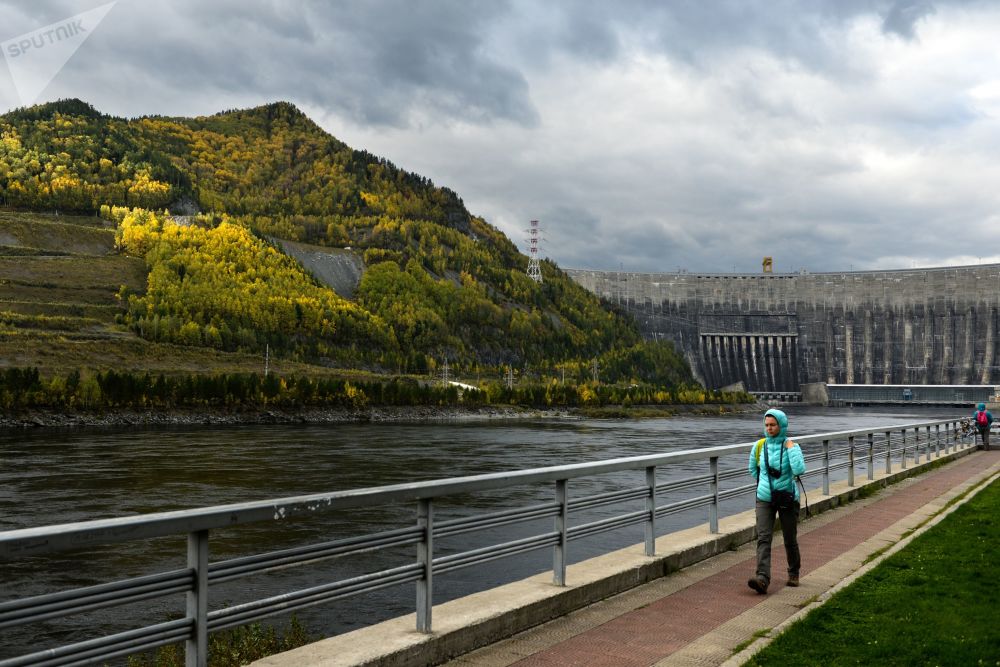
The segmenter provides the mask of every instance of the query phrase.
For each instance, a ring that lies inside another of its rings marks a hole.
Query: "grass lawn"
[[[99,218],[74,216],[55,216],[39,214],[0,211],[0,245],[33,248],[43,252],[47,251],[79,255],[105,255],[112,251],[114,243],[114,228]]]
[[[1000,665],[1000,482],[994,482],[955,512],[788,629],[745,665],[827,665]]]
[[[65,376],[70,370],[95,371],[110,370],[171,375],[180,374],[255,373],[264,374],[264,355],[239,352],[226,352],[209,348],[159,343],[144,340],[126,331],[115,337],[106,330],[92,332],[80,331],[72,333],[34,329],[29,331],[3,330],[0,315],[0,367],[38,367],[43,379],[55,375]],[[270,359],[270,371],[279,375],[306,375],[312,377],[340,377],[358,380],[372,380],[381,377],[364,371],[332,368],[279,358],[272,355]]]

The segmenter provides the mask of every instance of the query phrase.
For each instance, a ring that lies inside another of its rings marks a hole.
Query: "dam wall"
[[[670,340],[685,355],[699,380],[713,389],[742,380],[749,391],[797,391],[801,384],[819,382],[834,384],[1000,384],[1000,362],[995,342],[1000,306],[1000,264],[907,270],[826,273],[760,274],[636,273],[568,269],[567,274],[586,289],[633,314],[647,340]]]

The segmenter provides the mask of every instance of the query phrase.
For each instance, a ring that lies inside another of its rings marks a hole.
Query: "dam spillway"
[[[804,383],[853,384],[1000,384],[998,352],[995,342],[1000,306],[1000,264],[903,270],[776,274],[640,273],[567,269],[567,274],[586,289],[633,314],[647,340],[671,340],[687,359],[698,379],[708,387],[719,388],[741,380],[749,391],[795,391]]]

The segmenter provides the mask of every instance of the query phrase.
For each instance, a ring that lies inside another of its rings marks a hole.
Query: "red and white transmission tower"
[[[538,220],[531,220],[529,229],[527,230],[528,234],[527,240],[529,244],[529,262],[527,270],[528,277],[539,283],[543,282],[538,255],[542,233]]]

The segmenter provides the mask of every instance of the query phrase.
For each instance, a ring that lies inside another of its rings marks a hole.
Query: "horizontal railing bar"
[[[187,639],[190,633],[185,631],[174,631],[170,633],[160,633],[141,643],[127,646],[89,658],[77,660],[76,656],[64,658],[62,662],[46,663],[51,667],[92,667],[98,659],[104,666],[107,661],[132,655],[146,651],[150,651],[167,645],[180,643]],[[73,660],[66,663],[65,660]]]
[[[757,486],[756,482],[719,492],[719,496],[720,500],[728,499],[734,497],[736,497],[755,490]]]
[[[698,475],[700,476],[690,477],[682,480],[667,482],[657,485],[656,489],[658,494],[673,491],[683,490],[687,488],[701,486],[710,482],[712,478],[711,474]]]
[[[193,571],[188,569],[170,571],[128,579],[36,596],[18,599],[0,603],[0,619],[4,619],[9,612],[29,607],[35,608],[40,605],[48,605],[78,598],[160,583],[176,583],[185,578],[190,581],[193,576]]]
[[[510,555],[556,544],[559,538],[559,532],[549,532],[508,542],[435,558],[433,562],[433,574],[443,573],[480,562],[485,562],[501,557],[493,554]]]
[[[356,537],[233,559],[209,564],[209,583],[217,583],[255,574],[282,567],[315,562],[323,559],[343,556],[391,546],[403,546],[416,543],[421,539],[422,532],[419,527],[413,526],[366,536]]]
[[[744,443],[517,471],[512,471],[299,496],[210,507],[22,529],[0,533],[0,560],[70,549],[84,548],[101,544],[187,533],[267,520],[280,521],[327,510],[346,509],[439,497],[459,493],[478,492],[520,485],[555,481],[677,463],[746,452],[753,442]],[[795,439],[799,444],[876,433],[875,428],[804,436]],[[892,426],[890,430],[897,431],[938,424],[955,423],[953,419]]]
[[[570,539],[575,534],[583,532],[606,525],[612,524],[625,518],[631,519],[638,518],[641,520],[648,519],[649,513],[646,509],[636,511],[601,519],[571,527],[568,532]]]
[[[434,574],[442,574],[503,558],[513,556],[532,551],[557,545],[559,541],[558,535],[548,537],[544,541],[540,541],[536,544],[525,545],[516,549],[511,549],[507,550],[502,553],[495,554],[466,563],[456,564],[443,567],[440,571],[435,567]]]
[[[449,529],[453,527],[462,527],[471,522],[477,522],[481,520],[488,520],[518,516],[524,513],[542,510],[559,509],[559,504],[552,502],[532,505],[524,508],[516,508],[494,512],[482,515],[468,516],[444,520],[435,520],[434,524],[435,530],[442,529]]]
[[[649,497],[649,487],[635,487],[616,492],[603,493],[591,496],[582,497],[569,502],[568,507],[570,511],[575,511],[624,502],[631,500],[640,500]]]
[[[146,600],[160,598],[192,590],[192,581],[178,584],[161,583],[144,586],[131,591],[123,591],[104,593],[98,596],[90,596],[77,601],[67,601],[46,605],[42,608],[32,608],[9,613],[0,623],[1,629],[89,612],[112,607],[122,606]]]
[[[827,455],[832,459],[838,457],[843,456],[845,457],[849,455],[850,449],[845,447],[841,449],[830,449]],[[803,458],[806,463],[814,461],[822,461],[824,458],[824,453],[822,451],[809,454],[803,456]],[[858,451],[856,446],[855,451]]]
[[[714,498],[712,495],[704,495],[661,506],[656,509],[656,517],[660,517],[686,510],[695,508],[711,504]]]
[[[418,563],[410,564],[349,579],[291,592],[211,612],[208,615],[209,630],[213,631],[227,627],[231,627],[276,614],[283,613],[360,593],[367,592],[395,585],[419,580],[423,572],[423,567]]]
[[[388,579],[420,573],[421,569],[418,563],[411,563],[406,565],[370,573],[313,587],[302,589],[224,609],[214,611],[209,613],[209,619],[225,618],[230,615],[266,606],[275,602],[293,600],[307,596],[341,591],[355,588],[382,579]]]
[[[632,525],[645,522],[649,517],[649,513],[643,510],[593,522],[575,527],[568,532],[568,540],[577,540],[597,534],[608,532]]]
[[[272,616],[289,613],[302,609],[354,596],[372,592],[382,589],[414,582],[419,580],[422,575],[418,572],[400,574],[367,583],[325,592],[316,592],[310,595],[301,595],[293,597],[276,596],[259,602],[270,602],[251,609],[244,609],[224,617],[216,618],[209,616],[208,630],[211,632],[247,624]],[[230,611],[238,608],[233,607],[222,611]]]
[[[89,664],[112,657],[102,652],[120,651],[133,652],[142,644],[155,642],[152,646],[167,644],[190,635],[193,624],[192,619],[184,618],[131,630],[116,634],[58,647],[34,653],[0,661],[0,667],[22,667],[30,665],[34,667],[53,667],[57,665],[82,664]],[[112,655],[118,656],[123,654],[119,652]]]
[[[324,595],[307,598],[291,603],[277,603],[268,607],[216,620],[209,619],[209,631],[214,632],[227,629],[254,622],[273,616],[280,615],[354,596],[417,581],[421,578],[421,574],[417,572],[405,577],[400,576],[387,580],[381,580],[366,586]]]
[[[742,468],[728,469],[719,473],[719,479],[723,480],[735,478],[742,476],[748,475],[748,470],[747,466]]]
[[[40,663],[39,667],[91,667],[99,661],[103,665],[107,665],[106,661],[124,657],[155,649],[162,646],[184,642],[191,634],[189,630],[178,629],[170,631],[161,631],[140,642],[129,642],[118,647],[105,649],[99,652],[89,651],[83,658],[79,655],[71,655],[52,661]]]
[[[440,566],[442,567],[450,565],[456,562],[464,561],[489,552],[495,550],[527,544],[542,539],[548,539],[560,533],[554,532],[543,533],[503,543],[485,546],[476,549],[438,557],[434,559],[433,563],[434,571]]]
[[[507,517],[497,517],[491,520],[483,520],[481,516],[479,521],[467,521],[465,526],[459,525],[442,530],[439,529],[439,524],[434,525],[434,539],[450,537],[455,535],[484,530],[558,515],[560,508],[554,504],[543,506],[535,506],[534,510],[530,512],[509,513]]]

